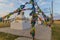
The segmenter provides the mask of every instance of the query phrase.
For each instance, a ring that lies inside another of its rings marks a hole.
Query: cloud
[[[25,4],[25,2],[21,0],[17,0],[19,4]]]
[[[8,14],[9,14],[8,10],[4,11],[0,11],[0,17],[2,17]]]
[[[44,2],[44,0],[39,0],[40,3]]]
[[[1,3],[3,0],[0,0]]]
[[[54,0],[54,3],[60,3],[60,0]]]
[[[37,2],[41,5],[45,5],[47,3],[43,0],[39,0],[39,2]]]
[[[39,5],[44,5],[48,3],[45,2],[43,2]]]
[[[9,5],[10,7],[14,7],[14,3],[10,3]]]
[[[7,4],[1,3],[0,4],[0,17],[2,17],[6,15],[10,12],[10,8],[13,8],[14,7],[14,3]]]
[[[4,6],[5,4],[4,3],[0,3],[0,6]]]
[[[14,3],[6,4],[4,3],[0,3],[0,7],[7,7],[11,8],[14,7]]]
[[[51,3],[44,0],[39,0],[39,4],[42,6],[43,5],[49,4]]]
[[[0,0],[0,7],[13,7],[14,5],[14,3],[12,2],[9,2],[10,1],[8,0]],[[10,3],[8,5],[8,2]]]
[[[0,2],[8,2],[8,0],[0,0]]]

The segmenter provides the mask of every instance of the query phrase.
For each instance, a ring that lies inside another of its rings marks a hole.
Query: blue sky
[[[5,15],[9,13],[9,12],[13,12],[15,10],[21,5],[28,1],[29,3],[29,0],[0,0],[0,17]],[[40,8],[44,11],[46,15],[49,15],[50,14],[50,10],[47,10],[51,8],[51,1],[53,0],[36,0]],[[60,15],[60,0],[54,0],[54,4],[53,2],[54,6],[54,9],[53,7],[54,12],[54,16]],[[30,11],[28,10],[29,11],[25,11],[25,15],[27,18],[29,15]],[[26,5],[26,7],[30,7],[30,5]],[[26,15],[27,15],[28,16],[26,16]]]

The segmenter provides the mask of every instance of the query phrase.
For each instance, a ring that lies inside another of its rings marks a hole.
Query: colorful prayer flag
[[[30,0],[31,5],[33,2],[33,0]]]

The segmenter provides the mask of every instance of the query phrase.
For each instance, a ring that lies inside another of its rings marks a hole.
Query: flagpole
[[[32,26],[32,34],[33,40],[35,40],[35,24],[37,19],[35,15],[36,15],[35,8],[35,0],[31,0],[32,2],[32,9],[34,13],[32,15],[32,22],[31,20]]]
[[[33,20],[34,20],[35,10],[34,0],[33,1],[32,5],[33,7],[33,13],[34,11],[32,18],[33,16]],[[33,40],[34,40],[35,36],[34,36],[33,35]],[[34,35],[35,35],[35,32],[34,31],[36,30],[32,31],[34,32]],[[35,24],[34,23],[34,25],[35,25]]]

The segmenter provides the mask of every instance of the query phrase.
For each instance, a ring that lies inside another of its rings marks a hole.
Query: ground
[[[60,40],[60,21],[54,21],[54,23],[53,26],[51,27],[52,28],[52,36],[51,36],[51,40]],[[9,39],[13,40],[16,39],[18,36],[15,35],[9,34],[8,33],[2,33],[2,32],[0,32],[0,40],[7,40],[9,38]],[[4,24],[6,28],[6,26],[11,26],[7,23],[7,24],[5,22]],[[3,25],[1,25],[1,24],[3,24],[3,23],[0,23],[0,27],[2,27]],[[6,39],[7,36],[9,37]],[[6,25],[5,24],[6,24]],[[8,25],[7,24],[8,24]],[[9,36],[10,35],[10,36]]]
[[[9,27],[2,27],[1,29],[0,27],[0,32],[8,33],[11,34],[20,36],[19,39],[16,40],[25,40],[23,39],[29,40],[27,39],[32,40],[32,36],[30,34],[30,30],[32,29],[20,30],[12,29]],[[36,33],[35,38],[37,40],[51,40],[51,28],[44,25],[39,25],[41,24],[37,25],[36,24],[36,28],[35,26],[36,30],[35,35]],[[17,26],[16,25],[16,27],[17,27]]]

